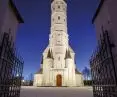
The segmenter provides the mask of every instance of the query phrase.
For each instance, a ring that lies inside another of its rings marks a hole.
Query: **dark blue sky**
[[[24,65],[24,75],[25,77],[31,73],[35,73],[40,67],[40,62],[41,56],[48,43],[49,36],[50,30],[50,19],[51,13],[50,6],[50,0],[15,0],[16,5],[19,10],[21,14],[24,19],[25,23],[20,25],[20,26],[18,30],[16,43],[17,45],[17,47],[20,53],[24,59],[25,64]],[[94,15],[96,9],[99,2],[99,0],[68,0],[68,32],[70,40],[70,44],[76,53],[76,61],[78,69],[79,69],[81,72],[84,67],[89,65],[89,60],[92,53],[96,45],[96,37],[95,32],[94,25],[91,24],[91,20],[93,15]]]

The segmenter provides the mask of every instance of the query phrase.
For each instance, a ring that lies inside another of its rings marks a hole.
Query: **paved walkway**
[[[64,88],[60,88],[54,87],[55,88],[49,87],[37,87],[39,88],[35,87],[22,87],[21,92],[21,96],[19,97],[93,97],[92,90],[92,88],[90,87],[77,87],[79,88],[75,87],[70,88],[68,87],[69,88],[62,87]]]

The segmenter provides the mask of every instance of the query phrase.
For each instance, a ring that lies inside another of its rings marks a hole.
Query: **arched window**
[[[65,66],[66,69],[68,67],[66,63]]]
[[[59,62],[60,60],[60,55],[58,58]]]
[[[53,9],[54,10],[55,10],[54,6]]]
[[[65,11],[65,8],[62,9]]]
[[[58,7],[60,10],[60,5]]]
[[[60,20],[60,16],[58,16],[58,20]]]
[[[54,65],[52,64],[51,68],[54,68]]]

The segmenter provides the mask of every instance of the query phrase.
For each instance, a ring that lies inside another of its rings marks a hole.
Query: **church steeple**
[[[72,58],[70,52],[70,50],[68,50],[68,58]]]
[[[41,67],[40,69],[37,73],[34,78],[34,85],[37,86],[69,86],[67,87],[73,86],[78,86],[82,84],[82,76],[78,70],[77,70],[75,65],[76,65],[74,61],[75,53],[72,49],[69,44],[69,38],[67,24],[67,0],[51,0],[51,25],[49,39],[49,43],[48,47],[44,50],[43,55],[42,61],[41,63]],[[59,76],[63,77],[62,78],[61,81],[61,85],[58,85],[58,83],[56,83],[56,79],[57,81]],[[80,75],[81,76],[76,76],[76,75]],[[77,80],[78,78],[78,82]],[[65,80],[62,80],[63,79]]]
[[[53,59],[53,57],[52,50],[49,49],[48,51],[47,58],[49,58]]]
[[[49,41],[50,39],[50,43],[51,47],[53,44],[54,46],[59,45],[67,46],[68,44],[68,40],[67,25],[67,3],[65,1],[67,0],[52,0],[53,2],[51,4],[51,32],[50,37]]]
[[[72,58],[70,52],[70,50],[66,50],[65,59],[67,59]]]
[[[53,57],[53,53],[51,49],[51,58],[54,59]]]

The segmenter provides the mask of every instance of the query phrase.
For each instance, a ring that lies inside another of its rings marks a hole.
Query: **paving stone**
[[[37,87],[39,88],[35,87],[22,87],[21,89],[21,93],[20,97],[93,97],[92,88],[90,87],[66,87],[68,88],[62,87],[64,88],[60,87],[61,88],[56,87],[52,88],[54,87]]]

